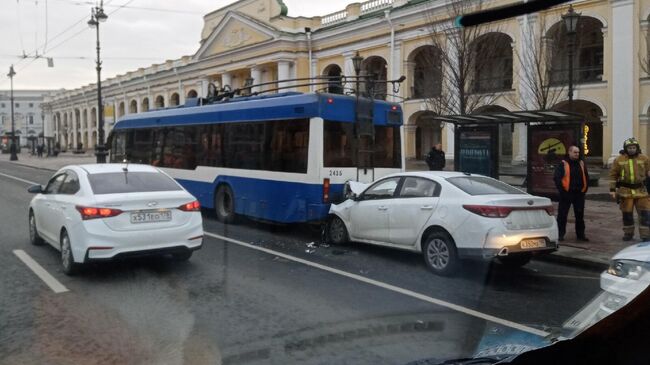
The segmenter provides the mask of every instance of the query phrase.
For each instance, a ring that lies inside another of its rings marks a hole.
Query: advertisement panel
[[[534,195],[544,196],[556,199],[559,193],[555,185],[553,178],[555,168],[560,162],[562,158],[566,156],[568,148],[572,145],[578,146],[582,152],[581,137],[581,127],[578,123],[573,125],[563,125],[533,126],[529,127],[528,156],[528,192]]]
[[[479,174],[498,178],[498,173],[496,170],[496,162],[498,150],[496,147],[498,144],[498,134],[495,128],[476,128],[469,130],[460,128],[457,132],[457,171]]]

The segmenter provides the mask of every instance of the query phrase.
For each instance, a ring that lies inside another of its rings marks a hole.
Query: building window
[[[18,108],[20,107],[20,104],[19,103],[15,103],[15,107]]]
[[[33,124],[34,124],[34,118],[31,114],[29,117],[28,115],[28,120],[30,125]]]
[[[29,107],[32,108],[34,107],[34,104],[33,103],[29,103]]]
[[[3,108],[5,108],[5,103],[1,103],[0,106]]]

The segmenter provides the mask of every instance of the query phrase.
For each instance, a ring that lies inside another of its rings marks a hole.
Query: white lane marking
[[[27,253],[22,250],[13,250],[13,253],[29,268],[47,285],[56,293],[62,293],[70,291],[62,284],[50,274],[39,264],[33,259]]]
[[[412,291],[379,281],[313,262],[289,255],[280,252],[246,243],[241,241],[204,231],[205,235],[221,240],[229,242],[273,255],[309,266],[332,273],[343,276],[404,295],[430,303],[444,307],[472,316],[543,337],[547,337],[550,333],[497,317],[474,310]]]
[[[536,275],[529,275],[532,277],[537,277],[541,276],[544,277],[561,278],[574,279],[595,280],[600,280],[600,277],[581,276],[577,275],[572,275],[552,274],[538,274]]]
[[[5,173],[0,173],[0,176],[2,176],[16,180],[32,185],[40,185],[39,183],[27,180],[10,175],[4,174]]]

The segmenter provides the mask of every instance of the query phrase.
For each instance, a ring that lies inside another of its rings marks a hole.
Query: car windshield
[[[475,195],[507,194],[524,194],[526,193],[510,185],[494,179],[482,176],[463,176],[461,177],[451,177],[446,180],[469,195],[477,196]]]
[[[607,334],[633,320],[622,314],[650,282],[650,0],[166,0],[3,0],[0,9],[0,364],[308,364],[436,364],[450,359],[499,356],[536,349],[581,335],[599,333],[603,341],[593,349],[650,338],[646,333]],[[650,363],[644,345],[639,363]]]
[[[88,177],[93,193],[97,195],[108,194],[131,193],[149,192],[172,191],[183,190],[174,180],[163,174],[158,172],[114,172],[112,173],[101,173],[89,174]]]

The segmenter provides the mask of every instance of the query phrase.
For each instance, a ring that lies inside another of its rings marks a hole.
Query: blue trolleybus
[[[268,221],[284,223],[322,221],[326,219],[331,201],[341,196],[344,184],[348,180],[368,182],[388,174],[401,171],[403,165],[401,136],[402,112],[398,104],[377,100],[370,103],[371,121],[366,118],[365,134],[359,133],[359,123],[355,122],[357,98],[347,95],[291,92],[271,95],[242,97],[205,105],[197,105],[197,99],[191,99],[183,106],[123,116],[115,125],[110,138],[111,162],[127,161],[158,166],[174,178],[198,199],[202,206],[215,209],[218,219],[225,222],[232,222],[237,215]]]

